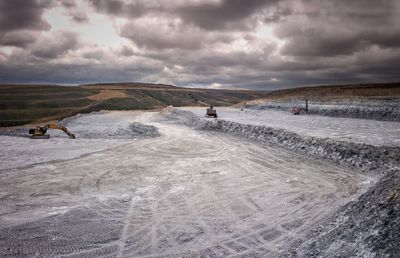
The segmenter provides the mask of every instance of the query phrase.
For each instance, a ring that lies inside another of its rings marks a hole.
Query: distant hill
[[[289,89],[278,90],[267,93],[265,99],[270,100],[288,100],[294,98],[307,98],[311,100],[326,101],[349,99],[361,99],[365,100],[382,99],[387,99],[389,100],[394,97],[399,99],[400,95],[400,82],[396,83],[369,84],[347,85],[323,86],[302,87]]]
[[[58,119],[81,113],[103,110],[146,110],[162,108],[169,105],[178,106],[204,106],[208,105],[221,106],[226,106],[235,104],[240,102],[252,100],[265,97],[267,92],[240,90],[225,90],[203,89],[183,88],[170,85],[138,83],[102,83],[100,84],[95,84],[76,86],[42,85],[0,85],[0,126],[4,127],[9,126],[15,126]]]
[[[90,84],[80,85],[80,87],[88,89],[144,89],[142,88],[149,89],[147,88],[156,89],[172,89],[181,90],[186,88],[184,88],[171,85],[161,84],[140,83],[134,82],[121,82],[119,83],[102,83]]]
[[[255,100],[278,100],[302,99],[306,97],[311,100],[326,101],[345,99],[382,100],[400,100],[400,83],[357,85],[323,86],[305,87],[273,91],[225,90],[189,88],[184,88],[170,85],[122,82],[120,83],[101,83],[76,86],[42,85],[16,85],[8,84],[0,85],[0,127],[15,126],[58,119],[81,113],[103,110],[147,110],[163,108],[169,105],[178,106],[204,106],[208,105],[221,106],[227,106]]]

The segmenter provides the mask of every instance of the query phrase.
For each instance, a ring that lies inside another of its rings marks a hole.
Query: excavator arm
[[[67,134],[71,139],[75,139],[75,135],[69,132],[67,128],[66,127],[55,124],[47,124],[44,126],[38,126],[29,130],[29,134],[31,134],[31,138],[34,139],[48,139],[50,136],[47,134],[46,133],[48,129],[56,129],[61,130]]]
[[[56,124],[48,124],[44,127],[52,129],[56,129],[64,131],[64,132],[70,137],[68,138],[75,139],[75,135],[69,132],[67,128],[63,126],[60,126]]]

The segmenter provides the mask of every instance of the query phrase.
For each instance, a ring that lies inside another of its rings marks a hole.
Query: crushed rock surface
[[[216,257],[236,256],[243,257],[261,257],[278,255],[285,248],[306,236],[313,228],[340,207],[364,193],[377,178],[367,174],[357,173],[351,169],[314,159],[280,148],[264,145],[224,133],[200,131],[170,121],[156,113],[146,112],[107,112],[102,114],[90,114],[66,121],[71,132],[82,135],[91,130],[97,132],[106,131],[102,135],[112,135],[120,128],[128,128],[134,122],[158,128],[160,137],[143,137],[136,140],[127,139],[77,139],[73,141],[63,136],[52,138],[48,141],[28,142],[20,144],[19,140],[30,140],[22,137],[0,136],[0,141],[9,141],[4,150],[27,158],[25,164],[16,159],[10,169],[3,168],[0,173],[0,257],[29,256],[52,257],[56,256],[95,257],[101,256],[124,257],[184,257],[193,256]],[[84,148],[89,142],[100,151],[79,155],[77,151]],[[67,160],[58,160],[61,155],[73,157]],[[44,163],[39,157],[48,155],[48,160]],[[41,146],[47,151],[40,152]],[[30,150],[27,146],[37,147]]]
[[[136,111],[110,112],[104,111],[87,114],[82,114],[62,120],[60,124],[66,126],[71,133],[75,134],[76,139],[69,139],[65,133],[59,130],[52,130],[50,129],[46,132],[51,136],[50,139],[29,139],[28,128],[18,128],[0,132],[0,143],[1,147],[0,154],[0,170],[26,166],[57,160],[63,160],[76,158],[91,153],[102,151],[108,148],[135,141],[144,137],[154,137],[159,136],[158,129],[151,125],[143,124],[141,119],[151,114]]]
[[[398,257],[400,253],[400,175],[400,171],[390,171],[374,186],[372,187],[356,201],[352,201],[341,208],[329,222],[325,223],[314,229],[312,233],[305,238],[304,242],[299,242],[291,247],[291,251],[283,254],[282,257]]]
[[[355,200],[344,205],[329,218],[303,237],[294,241],[288,249],[283,248],[278,252],[280,257],[398,257],[400,253],[400,248],[398,244],[400,240],[400,156],[400,147],[375,146],[363,144],[340,142],[301,135],[283,129],[279,130],[255,125],[246,125],[226,120],[216,119],[204,119],[200,115],[187,111],[175,109],[170,109],[163,114],[170,119],[193,127],[199,130],[216,131],[243,136],[270,145],[279,146],[322,159],[328,159],[336,163],[357,168],[366,173],[378,173],[382,174],[378,182],[370,187],[368,191]]]
[[[321,138],[329,138],[335,140],[348,142],[361,143],[376,146],[395,146],[400,147],[400,122],[378,121],[363,119],[358,119],[304,115],[292,115],[290,112],[270,109],[264,110],[245,109],[225,107],[219,107],[217,110],[219,119],[244,124],[263,126],[276,129],[283,129],[300,135]],[[184,107],[178,109],[189,111],[200,117],[204,117],[205,109],[196,107]]]

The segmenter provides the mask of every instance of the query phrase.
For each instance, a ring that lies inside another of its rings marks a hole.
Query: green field
[[[125,83],[123,84],[101,84],[78,86],[36,85],[0,85],[0,127],[16,126],[62,118],[81,113],[103,110],[147,110],[165,107],[169,105],[178,106],[197,106],[210,104],[216,106],[225,106],[235,104],[243,101],[266,97],[267,92],[196,89],[181,88],[167,85]],[[87,97],[99,94],[101,90],[105,90],[122,92],[126,96],[117,98],[110,98],[102,100],[92,100]]]

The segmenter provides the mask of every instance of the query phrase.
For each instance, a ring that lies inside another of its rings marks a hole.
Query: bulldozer
[[[208,108],[207,107],[207,111],[205,117],[211,117],[218,118],[217,112],[216,109],[214,109],[212,105]]]
[[[47,124],[43,126],[38,126],[34,128],[29,129],[29,134],[31,135],[31,139],[49,139],[50,137],[50,135],[46,133],[48,129],[56,129],[64,131],[69,137],[71,139],[75,139],[75,135],[69,132],[67,128],[63,126],[55,124]]]

